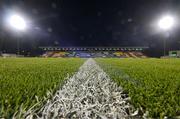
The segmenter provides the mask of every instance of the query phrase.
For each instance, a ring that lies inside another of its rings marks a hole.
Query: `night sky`
[[[180,49],[180,28],[178,23],[180,15],[180,0],[0,0],[0,47],[3,52],[14,52],[16,48],[17,44],[17,39],[20,39],[21,48],[25,51],[33,52],[37,52],[39,46],[147,46],[150,48],[147,52],[152,56],[156,56],[161,55],[163,46],[163,40],[166,39],[168,44],[167,46],[169,50]],[[7,15],[14,12],[19,13],[24,16],[27,20],[28,24],[28,29],[21,33],[13,31],[5,25],[5,19]],[[168,14],[176,17],[177,24],[170,32],[170,37],[167,37],[167,33],[164,32],[158,28],[156,23],[158,19],[162,16]]]

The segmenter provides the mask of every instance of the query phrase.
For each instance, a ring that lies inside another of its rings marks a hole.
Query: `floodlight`
[[[165,30],[169,30],[173,27],[174,23],[174,18],[170,16],[165,16],[159,20],[158,25],[161,29]]]
[[[9,25],[15,29],[22,31],[26,29],[26,23],[24,18],[20,16],[15,14],[15,15],[10,16],[8,20]]]
[[[169,15],[163,17],[159,20],[158,25],[161,29],[162,29],[166,31],[168,31],[168,35],[169,34],[169,30],[171,30],[175,23],[175,21],[173,17],[171,16],[167,16]],[[164,39],[164,44],[163,42],[164,46],[164,56],[166,56],[166,39]]]

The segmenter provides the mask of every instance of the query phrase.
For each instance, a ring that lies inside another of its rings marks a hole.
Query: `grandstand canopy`
[[[50,47],[40,47],[40,49],[42,49],[44,51],[142,51],[148,48],[149,47],[52,47],[48,46]]]

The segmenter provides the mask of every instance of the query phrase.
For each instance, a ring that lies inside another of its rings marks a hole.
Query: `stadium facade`
[[[86,58],[93,57],[91,58],[98,57],[117,57],[121,58],[132,57],[136,58],[139,57],[146,57],[143,53],[144,50],[148,48],[149,47],[40,47],[43,51],[44,52],[42,56],[45,57],[81,57]]]

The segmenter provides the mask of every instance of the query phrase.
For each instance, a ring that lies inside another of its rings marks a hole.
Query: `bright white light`
[[[10,15],[9,21],[8,21],[10,25],[14,28],[18,30],[25,30],[26,28],[26,23],[24,19],[25,18],[20,17],[22,16],[16,15],[12,15],[11,17]]]
[[[166,16],[161,19],[160,20],[158,24],[160,28],[164,30],[168,30],[172,28],[174,24],[174,18],[170,16]]]

